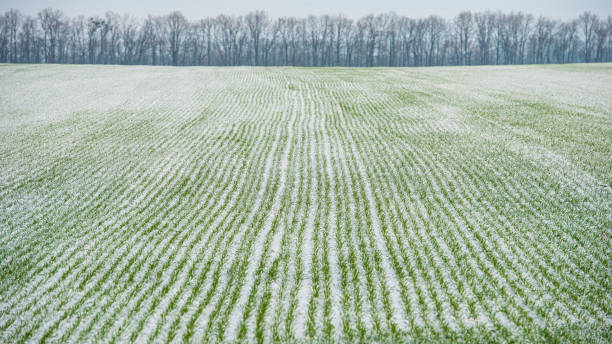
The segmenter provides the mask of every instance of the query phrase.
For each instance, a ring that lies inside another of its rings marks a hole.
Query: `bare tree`
[[[366,66],[374,66],[374,60],[376,51],[376,41],[379,35],[378,22],[377,18],[373,15],[369,15],[364,18],[360,21],[365,28],[364,32],[365,36],[366,48]]]
[[[382,46],[384,46],[385,59],[383,63],[389,66],[397,66],[398,56],[398,31],[399,19],[395,13],[382,14],[380,19],[381,33],[384,37],[381,41],[381,52],[383,51]]]
[[[8,62],[9,50],[9,27],[6,14],[2,14],[0,17],[0,62]]]
[[[19,62],[32,63],[39,62],[38,56],[39,54],[37,41],[39,36],[38,29],[38,25],[36,21],[33,17],[29,16],[25,16],[22,21],[21,29],[19,35],[21,58]]]
[[[214,21],[210,18],[206,18],[200,22],[200,27],[204,32],[206,43],[206,57],[207,65],[212,65],[213,59],[213,36]]]
[[[86,63],[87,59],[87,52],[88,50],[86,34],[87,32],[87,21],[84,16],[79,16],[73,19],[72,18],[69,28],[69,36],[70,54],[70,58],[72,63]]]
[[[584,12],[578,19],[581,24],[582,28],[582,32],[584,41],[584,58],[586,62],[591,62],[592,50],[592,45],[593,35],[598,22],[598,18],[593,14],[589,12]]]
[[[98,43],[98,33],[104,25],[104,19],[97,17],[90,17],[88,20],[87,32],[88,34],[88,47],[89,63],[98,63],[97,57],[100,45]]]
[[[347,32],[351,29],[352,21],[348,19],[343,16],[339,16],[333,19],[333,24],[335,39],[335,59],[334,64],[337,66],[341,65],[341,51],[343,44],[346,45]]]
[[[148,64],[155,65],[155,39],[154,20],[150,15],[144,22],[139,32],[137,43],[138,55],[138,63],[143,64]]]
[[[291,41],[295,35],[296,19],[294,18],[290,18],[282,17],[277,20],[277,24],[279,28],[279,43],[281,52],[280,61],[283,61],[279,63],[286,66],[290,64],[289,51],[291,48]]]
[[[137,37],[138,31],[138,24],[136,20],[129,15],[125,15],[121,18],[120,31],[122,45],[122,49],[120,51],[120,59],[122,64],[131,64],[135,63],[136,55],[137,57],[138,41]]]
[[[266,12],[262,11],[256,11],[249,13],[246,17],[246,23],[249,30],[250,37],[252,46],[253,46],[254,60],[254,65],[260,65],[260,59],[259,61],[260,52],[261,34],[266,30],[269,25],[269,19]]]
[[[535,63],[550,63],[550,53],[549,49],[552,44],[552,34],[555,27],[555,23],[551,20],[540,16],[535,24],[534,33],[532,37],[533,50],[535,59]]]
[[[596,26],[594,30],[595,48],[595,61],[600,62],[604,61],[606,45],[608,41],[610,34],[611,27],[610,26],[610,21],[608,17],[608,22],[597,21]]]
[[[418,66],[422,66],[425,62],[425,34],[427,23],[426,19],[419,19],[412,22],[413,27],[413,37],[412,41],[413,45],[412,53],[413,57],[413,65]]]
[[[63,18],[63,13],[59,10],[47,8],[39,12],[38,16],[44,35],[43,41],[44,57],[44,62],[56,63],[57,43]]]
[[[415,20],[409,18],[403,17],[399,19],[398,32],[400,39],[401,49],[400,47],[401,53],[400,55],[401,59],[400,66],[409,66],[411,61],[410,57],[414,39]]]
[[[608,16],[606,22],[606,26],[607,24],[609,34],[608,37],[607,42],[607,46],[606,50],[607,52],[605,55],[604,61],[612,61],[612,16]]]
[[[426,64],[430,66],[438,64],[440,62],[436,59],[439,48],[440,50],[441,37],[445,30],[445,21],[441,17],[435,16],[431,16],[426,19],[425,25],[426,28],[425,35],[426,46],[425,55]]]
[[[221,64],[226,65],[232,65],[235,60],[234,56],[235,52],[236,40],[240,26],[236,18],[224,15],[221,15],[216,18],[216,25],[218,25],[220,35],[219,40],[220,52],[222,56],[222,60]]]
[[[264,59],[263,60],[263,65],[268,65],[270,61],[270,57],[275,46],[280,30],[280,24],[277,20],[273,25],[266,25],[264,28],[262,40],[262,50]]]
[[[184,32],[188,25],[186,18],[179,11],[175,11],[165,17],[166,31],[167,32],[169,45],[172,62],[173,65],[179,65],[179,52],[184,36]]]
[[[5,19],[6,31],[5,31],[8,38],[7,42],[8,48],[8,62],[18,62],[18,32],[22,17],[21,13],[15,9],[11,9],[4,15]]]
[[[577,28],[578,24],[576,20],[574,20],[567,23],[562,23],[559,27],[557,34],[558,55],[557,62],[561,63],[565,63],[574,62],[576,57],[577,45],[578,40],[577,33]]]
[[[456,63],[465,65],[471,63],[471,46],[472,40],[473,18],[472,13],[468,11],[464,11],[457,16],[454,21],[455,29],[455,33],[458,39],[459,59],[460,60]]]
[[[485,65],[490,63],[490,53],[492,46],[492,39],[493,33],[495,26],[496,16],[488,11],[484,13],[477,13],[474,17],[476,25],[477,40],[478,44],[479,52],[479,64],[485,64]]]
[[[177,65],[263,65],[330,66],[399,66],[538,63],[599,62],[612,60],[612,17],[601,18],[587,11],[575,20],[557,21],[544,17],[534,20],[533,15],[522,13],[462,12],[449,21],[437,16],[425,18],[411,18],[391,13],[369,15],[355,21],[341,16],[320,15],[303,18],[280,18],[273,20],[263,11],[250,12],[246,17],[221,15],[196,21],[189,21],[179,11],[163,16],[149,16],[141,21],[129,16],[108,12],[103,16],[66,18],[61,11],[48,8],[39,12],[36,17],[24,16],[14,9],[0,14],[0,62],[51,63],[83,63]]]
[[[310,57],[311,65],[316,66],[324,65],[326,62],[326,53],[324,50],[332,30],[331,21],[330,16],[326,15],[321,16],[309,16],[307,20],[307,26],[306,30],[310,32],[308,43],[309,48],[310,46]]]

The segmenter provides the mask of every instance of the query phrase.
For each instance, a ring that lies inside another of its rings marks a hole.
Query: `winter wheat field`
[[[302,68],[196,68],[45,65],[0,65],[0,342],[210,342],[379,341],[610,342],[612,334],[612,64],[589,65],[384,69]]]

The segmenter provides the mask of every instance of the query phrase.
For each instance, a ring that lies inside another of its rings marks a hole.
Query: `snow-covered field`
[[[391,341],[418,340],[610,342],[612,333],[612,64],[589,65],[384,69],[236,68],[182,68],[114,66],[0,65],[0,342],[91,342],[340,341]]]

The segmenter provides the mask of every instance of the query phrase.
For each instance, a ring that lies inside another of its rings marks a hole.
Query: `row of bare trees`
[[[368,16],[355,20],[340,16],[309,16],[305,18],[284,17],[272,20],[264,11],[252,12],[245,16],[222,15],[190,22],[179,11],[163,16],[149,16],[143,20],[110,12],[102,16],[69,18],[60,10],[48,8],[31,17],[13,9],[0,14],[0,62],[30,63],[129,64],[164,65],[281,65],[304,66],[411,66],[544,63],[601,62],[612,61],[612,17],[602,18],[587,11],[574,20],[560,21],[523,13],[462,12],[450,21],[438,16],[414,19],[392,13]]]

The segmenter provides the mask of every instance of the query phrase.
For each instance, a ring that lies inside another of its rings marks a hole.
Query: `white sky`
[[[144,17],[148,14],[159,15],[168,13],[174,10],[179,10],[190,19],[197,19],[220,14],[245,14],[252,10],[262,9],[268,12],[272,17],[287,16],[305,17],[309,14],[343,14],[352,18],[357,18],[367,14],[393,11],[401,15],[417,18],[435,14],[448,18],[454,17],[457,13],[463,10],[481,11],[485,10],[522,11],[537,15],[543,15],[556,19],[565,19],[574,18],[586,10],[592,11],[602,17],[612,15],[612,0],[557,0],[467,0],[463,1],[441,0],[334,0],[251,0],[133,0],[101,0],[96,1],[82,0],[0,0],[0,11],[5,11],[13,7],[27,14],[34,14],[47,6],[60,9],[70,16],[103,14],[107,11],[132,14],[138,17]]]

